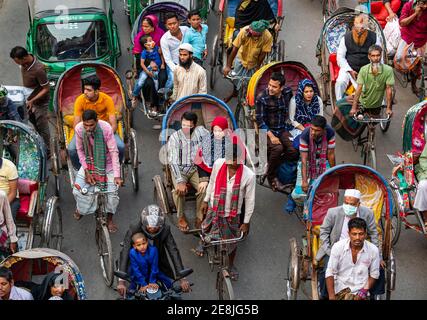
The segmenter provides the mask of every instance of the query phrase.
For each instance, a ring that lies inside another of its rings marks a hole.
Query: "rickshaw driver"
[[[74,129],[82,120],[82,115],[85,110],[95,110],[99,119],[108,122],[112,128],[119,152],[119,159],[123,160],[125,146],[123,142],[116,132],[118,127],[117,123],[116,112],[113,100],[110,96],[100,91],[101,83],[100,79],[95,75],[83,79],[84,92],[76,99],[74,107],[74,120],[73,125]],[[68,146],[68,149],[73,166],[77,170],[79,170],[81,166],[77,152],[75,134]]]
[[[379,276],[380,257],[378,248],[373,244],[366,240],[367,232],[367,223],[361,218],[353,218],[348,223],[348,229],[349,239],[343,239],[334,244],[331,250],[331,254],[326,273],[326,283],[329,300],[335,300],[339,299],[346,300],[366,300],[369,291],[374,285]]]
[[[231,72],[232,66],[234,66],[234,72],[237,77],[250,77],[259,69],[268,53],[271,52],[273,43],[273,38],[271,34],[267,29],[269,26],[269,22],[265,20],[253,21],[249,26],[242,28],[233,43],[233,48],[227,59],[227,63],[223,70],[223,73],[225,77]],[[240,80],[233,81],[234,86],[233,91],[228,97],[223,99],[226,103],[236,96],[242,85]]]
[[[297,161],[299,156],[298,152],[292,145],[289,132],[290,126],[286,124],[289,119],[289,104],[292,97],[292,92],[291,88],[285,86],[285,77],[279,72],[274,72],[271,76],[267,88],[256,98],[256,117],[259,128],[267,131],[268,142],[267,146],[268,160],[268,164],[267,179],[273,191],[282,190],[284,187],[276,176],[277,169],[283,163],[283,157],[289,161]]]
[[[107,200],[107,223],[109,232],[114,233],[118,230],[113,221],[113,216],[116,212],[118,204],[118,198],[117,191],[113,192],[108,192],[108,184],[114,183],[117,187],[121,187],[123,183],[120,167],[117,146],[111,126],[107,122],[97,119],[97,113],[93,110],[84,110],[82,117],[83,121],[78,124],[75,129],[76,145],[78,155],[81,166],[77,175],[76,181],[79,176],[84,176],[85,182],[93,186],[97,186],[102,192],[106,192]],[[82,216],[77,209],[73,217],[78,221]],[[81,205],[83,208],[88,204],[82,201]],[[79,197],[75,195],[76,201],[79,202]],[[107,197],[112,197],[110,202]]]
[[[203,220],[203,215],[201,208],[205,196],[205,192],[198,188],[202,183],[198,174],[197,167],[194,161],[198,151],[201,146],[204,137],[210,134],[208,130],[202,126],[197,126],[198,116],[192,112],[185,112],[181,118],[181,129],[173,133],[169,139],[167,147],[168,157],[168,161],[171,171],[173,186],[173,199],[177,208],[178,224],[178,228],[184,232],[190,229],[184,213],[185,196],[189,191],[187,185],[188,181],[198,191],[196,195],[196,212],[197,216],[196,223],[196,228],[199,228]]]
[[[120,253],[119,266],[119,270],[127,273],[129,264],[129,252],[131,248],[131,239],[134,234],[141,232],[148,238],[150,243],[157,248],[159,255],[159,269],[169,277],[173,279],[175,274],[184,269],[180,253],[170,229],[170,226],[165,223],[165,215],[157,205],[151,204],[144,208],[141,213],[138,222],[131,224],[124,238],[122,251]],[[121,296],[125,296],[126,290],[125,281],[120,279],[118,281],[117,290]],[[187,292],[191,291],[190,283],[184,278],[180,280],[180,285],[183,292]]]
[[[382,49],[379,45],[372,45],[369,49],[368,56],[371,63],[361,67],[357,80],[358,88],[357,88],[351,109],[349,113],[351,117],[358,112],[359,108],[358,104],[359,100],[365,111],[366,111],[371,115],[379,115],[384,101],[384,93],[386,93],[386,113],[390,118],[393,114],[392,108],[394,79],[393,68],[388,65],[381,63]]]

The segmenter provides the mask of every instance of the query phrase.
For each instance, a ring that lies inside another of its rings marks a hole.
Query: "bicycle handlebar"
[[[380,118],[366,117],[365,115],[361,115],[364,117],[361,119],[358,117],[362,114],[359,114],[359,116],[353,115],[353,119],[357,122],[364,123],[377,123],[386,122],[390,121],[390,117],[391,116],[387,115],[387,118]]]
[[[242,76],[234,75],[230,75],[230,74],[224,77],[225,78],[231,81],[238,80],[244,81],[245,80],[249,80],[252,78],[250,77]]]
[[[219,245],[236,243],[242,241],[244,238],[244,234],[242,231],[240,235],[238,238],[227,239],[223,240],[216,240],[212,241],[211,238],[211,236],[207,235],[208,236],[203,236],[203,234],[200,234],[201,239],[205,246],[210,246]]]

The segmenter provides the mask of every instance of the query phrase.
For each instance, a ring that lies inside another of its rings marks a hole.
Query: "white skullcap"
[[[193,53],[193,48],[191,44],[187,43],[182,43],[181,45],[180,43],[179,50],[185,50],[191,53]]]
[[[355,189],[346,189],[344,196],[345,196],[353,197],[359,199],[361,198],[361,192],[359,190]]]
[[[147,220],[149,227],[157,227],[158,225],[159,216],[157,215],[148,215],[147,218]]]

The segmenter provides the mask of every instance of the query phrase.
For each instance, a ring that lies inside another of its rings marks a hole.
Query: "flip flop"
[[[82,217],[82,215],[76,210],[73,215],[73,216],[75,219],[75,220],[79,221]]]
[[[179,220],[177,226],[180,231],[182,232],[186,232],[190,229],[188,223],[189,222],[181,222],[180,224]]]
[[[239,276],[239,273],[235,267],[231,267],[233,268],[230,268],[229,272],[230,278],[232,281],[237,281]]]
[[[110,223],[107,227],[109,232],[112,233],[116,233],[118,231],[118,227],[117,226],[113,224],[111,226]]]

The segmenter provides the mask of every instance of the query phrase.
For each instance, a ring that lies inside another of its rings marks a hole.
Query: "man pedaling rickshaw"
[[[129,229],[126,234],[123,243],[123,248],[120,254],[119,266],[119,270],[128,274],[129,264],[129,255],[132,245],[132,237],[138,233],[143,233],[147,238],[150,244],[158,249],[158,266],[160,271],[170,278],[175,279],[174,274],[178,274],[178,272],[184,269],[180,253],[170,229],[169,225],[165,224],[165,219],[164,214],[158,206],[152,204],[144,208],[141,213],[139,221],[130,225]],[[125,281],[119,278],[117,289],[120,295],[125,296],[126,290]],[[180,285],[183,292],[187,292],[191,291],[189,282],[184,278],[180,280]],[[172,261],[172,266],[169,262]]]

